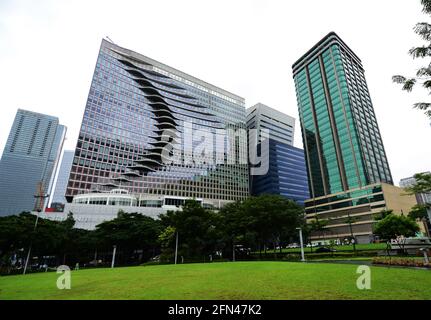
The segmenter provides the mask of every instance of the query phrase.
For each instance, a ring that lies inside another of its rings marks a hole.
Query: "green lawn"
[[[355,265],[272,262],[240,262],[236,263],[227,263],[172,265],[83,270],[72,272],[72,290],[57,290],[56,285],[57,273],[46,273],[0,277],[0,300],[7,299],[211,299],[276,299],[280,300],[291,299],[431,299],[431,271],[395,268],[372,267],[372,275],[371,290],[361,291],[356,288],[357,273]]]

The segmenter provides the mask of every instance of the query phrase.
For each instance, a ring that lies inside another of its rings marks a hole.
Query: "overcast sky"
[[[420,89],[408,95],[391,82],[391,75],[400,74],[414,74],[414,64],[407,54],[408,49],[422,41],[411,31],[416,22],[431,20],[422,14],[419,0],[341,0],[275,1],[227,0],[207,1],[203,0],[111,1],[76,0],[72,1],[51,0],[0,0],[0,152],[4,148],[17,108],[22,108],[59,117],[61,123],[69,127],[65,148],[74,150],[101,40],[107,35],[117,44],[143,54],[243,97],[248,107],[261,102],[299,119],[291,66],[298,58],[330,31],[335,31],[363,61],[366,77],[395,183],[401,178],[420,172],[431,170],[431,122],[421,112],[410,109],[414,101],[430,99]],[[294,144],[302,148],[300,127],[298,121]]]

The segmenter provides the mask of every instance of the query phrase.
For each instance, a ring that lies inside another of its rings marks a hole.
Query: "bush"
[[[380,265],[398,266],[409,267],[420,267],[431,268],[431,264],[425,264],[424,260],[420,258],[397,258],[379,257],[375,257],[373,260],[373,264]]]

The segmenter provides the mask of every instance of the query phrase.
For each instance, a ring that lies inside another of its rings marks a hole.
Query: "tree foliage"
[[[108,265],[112,258],[112,251],[114,244],[117,248],[116,263],[120,265],[138,264],[147,261],[161,253],[161,259],[172,263],[175,249],[176,235],[179,239],[179,255],[191,261],[201,261],[215,255],[231,258],[233,246],[254,249],[280,246],[297,236],[296,228],[304,225],[303,207],[280,196],[266,195],[250,198],[242,202],[230,203],[218,212],[203,208],[199,202],[192,200],[187,200],[181,209],[160,215],[160,219],[155,219],[136,213],[127,213],[120,211],[115,219],[101,223],[92,231],[76,229],[72,212],[65,221],[59,222],[40,218],[35,230],[36,216],[28,213],[0,218],[0,265],[6,266],[17,255],[24,259],[31,243],[32,245],[32,256],[51,256],[56,258],[56,265],[65,264],[73,266],[77,263],[88,264],[93,261],[102,260],[102,265]]]
[[[161,222],[164,227],[164,239],[173,244],[175,237],[172,231],[178,232],[179,238],[179,254],[192,259],[197,259],[211,254],[218,249],[219,239],[221,239],[217,225],[217,214],[212,211],[202,207],[198,201],[192,200],[186,200],[181,210],[174,211],[170,211],[165,214],[160,215]]]
[[[383,220],[383,219],[392,214],[393,214],[393,210],[389,209],[391,210],[382,210],[378,213],[374,215],[374,220],[379,221]]]
[[[424,41],[423,45],[409,49],[409,55],[414,59],[428,59],[428,63],[418,69],[415,76],[406,77],[401,75],[396,75],[392,77],[394,82],[402,85],[402,89],[410,93],[417,84],[421,85],[427,92],[431,93],[431,64],[429,60],[431,56],[431,25],[427,22],[421,22],[416,24],[413,29],[416,34]],[[414,104],[415,108],[423,111],[427,116],[431,118],[431,103],[427,102],[419,102]],[[423,7],[422,11],[426,14],[431,15],[431,0],[420,0]]]
[[[323,234],[324,233],[329,222],[328,220],[324,219],[315,219],[310,222],[310,228],[311,232],[315,233],[319,233]]]
[[[296,237],[296,228],[304,225],[304,212],[302,207],[291,201],[281,196],[275,195],[264,195],[257,197],[251,197],[244,201],[229,205],[221,210],[222,219],[225,233],[227,238],[232,239],[248,247],[261,249],[268,246],[279,247],[284,243],[288,242],[291,237]]]
[[[375,225],[374,232],[377,235],[382,239],[389,241],[392,239],[396,239],[399,237],[410,237],[415,235],[419,230],[419,226],[410,218],[402,215],[389,214],[385,218],[381,220]]]
[[[414,220],[420,219],[418,220],[427,219],[428,219],[427,210],[427,206],[425,205],[415,205],[411,210],[408,215],[408,217]]]
[[[162,228],[160,221],[151,218],[138,213],[127,213],[120,211],[117,218],[110,221],[106,221],[98,225],[94,233],[95,237],[98,241],[99,247],[107,249],[111,249],[115,244],[119,250],[130,256],[136,250],[142,250],[142,255],[140,260],[149,258],[153,255],[158,245],[158,238]]]
[[[419,173],[414,176],[416,183],[411,187],[405,189],[412,194],[423,193],[427,193],[431,192],[431,174],[429,173]]]

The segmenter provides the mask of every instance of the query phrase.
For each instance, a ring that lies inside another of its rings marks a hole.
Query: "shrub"
[[[409,267],[420,267],[431,268],[431,264],[425,264],[424,260],[419,258],[418,259],[412,258],[401,258],[393,257],[395,258],[383,257],[375,257],[373,260],[373,264],[380,265],[398,266]]]

